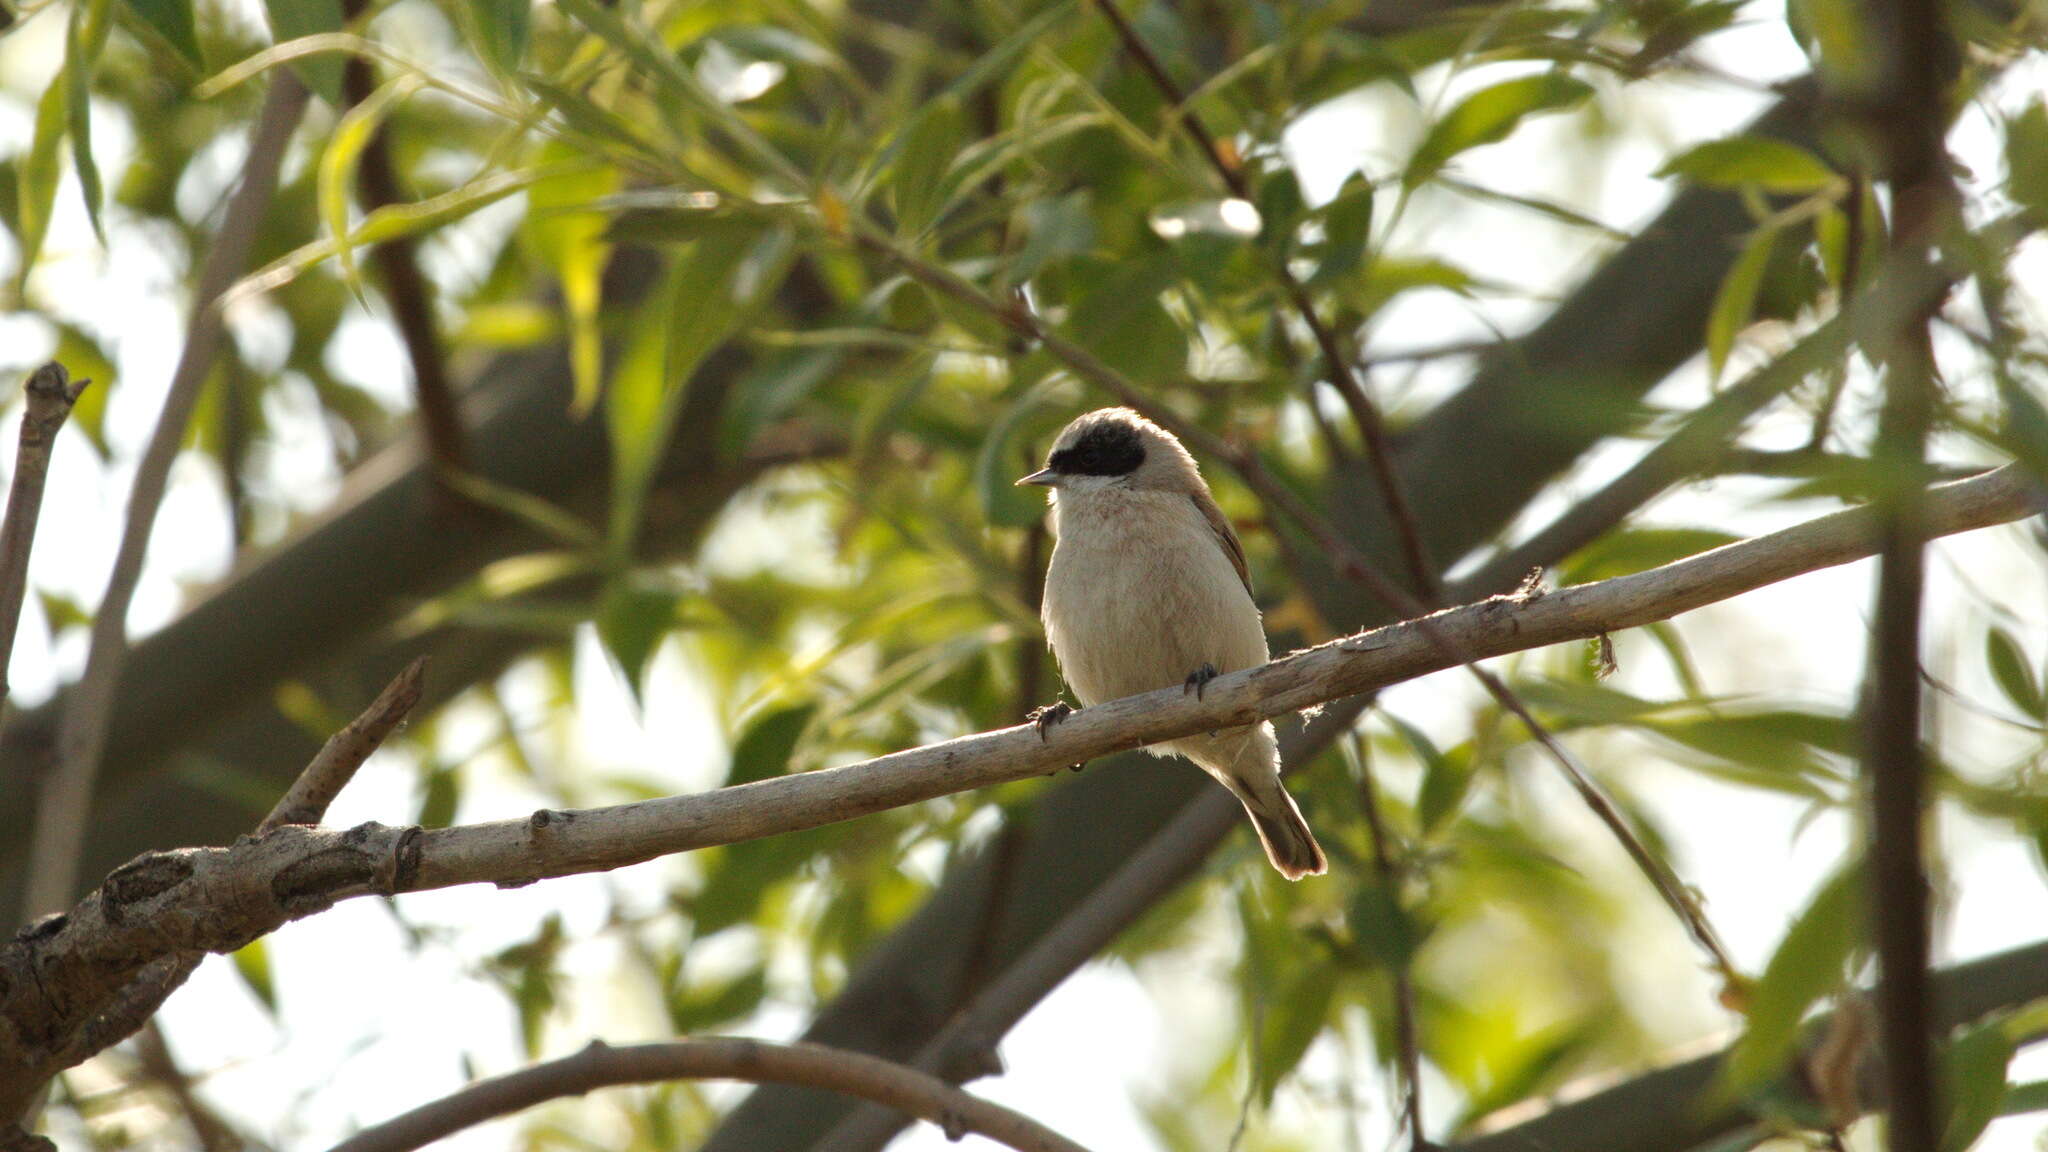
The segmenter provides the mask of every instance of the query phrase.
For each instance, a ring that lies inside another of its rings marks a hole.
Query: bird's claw
[[[1075,710],[1063,700],[1056,700],[1054,703],[1036,708],[1027,714],[1026,720],[1035,726],[1042,742],[1046,740],[1050,728],[1064,719]]]
[[[1183,695],[1192,690],[1199,700],[1207,683],[1217,677],[1218,673],[1213,664],[1205,663],[1189,673],[1184,682]]]

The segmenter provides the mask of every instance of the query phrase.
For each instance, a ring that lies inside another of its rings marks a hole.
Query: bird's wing
[[[1245,553],[1231,525],[1211,495],[1206,490],[1199,490],[1191,494],[1191,498],[1213,532],[1217,542],[1233,565],[1248,595],[1253,595]]]

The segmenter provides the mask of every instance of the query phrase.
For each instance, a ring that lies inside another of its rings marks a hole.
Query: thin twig
[[[1742,983],[1742,977],[1701,906],[1669,866],[1652,852],[1589,773],[1497,676],[1477,664],[1477,656],[1457,643],[1427,615],[1428,608],[1381,573],[1330,524],[1267,470],[1256,454],[1233,447],[1214,434],[1157,403],[1123,375],[1086,350],[1054,332],[1020,303],[1006,307],[960,276],[896,245],[889,237],[861,223],[855,239],[888,258],[921,283],[979,309],[1011,328],[1033,339],[1082,378],[1102,388],[1191,445],[1228,463],[1265,503],[1306,531],[1339,573],[1360,584],[1476,678],[1485,690],[1518,720],[1564,774],[1579,797],[1608,828],[1729,985]]]
[[[370,706],[328,740],[256,829],[259,835],[285,824],[316,824],[359,768],[407,716],[420,699],[427,659],[424,655],[416,659],[384,688]]]
[[[75,894],[80,848],[105,743],[114,694],[128,650],[126,622],[169,475],[225,330],[216,301],[243,268],[274,194],[284,153],[306,103],[306,92],[287,70],[276,71],[252,135],[240,185],[229,199],[221,226],[203,264],[184,345],[159,418],[136,472],[118,552],[93,623],[85,671],[72,691],[59,728],[56,765],[42,784],[24,905],[30,918],[63,908]]]
[[[1436,569],[1430,558],[1403,483],[1394,464],[1381,413],[1361,383],[1333,330],[1321,317],[1305,287],[1277,248],[1272,266],[1290,302],[1308,328],[1325,361],[1330,378],[1347,405],[1365,441],[1370,462],[1416,590],[1425,602],[1435,607],[1441,595]],[[1178,121],[1234,198],[1255,203],[1257,199],[1240,165],[1219,144],[1155,54],[1111,0],[1093,0],[1125,48],[1170,105],[1169,115]]]
[[[56,437],[89,380],[71,382],[63,365],[53,361],[35,370],[25,383],[26,400],[20,430],[17,460],[4,519],[0,524],[0,705],[4,705],[9,693],[8,668],[27,589],[27,569]]]
[[[1405,955],[1390,967],[1395,993],[1395,1035],[1398,1061],[1404,1092],[1403,1112],[1410,1139],[1410,1152],[1424,1152],[1432,1146],[1426,1140],[1420,1077],[1421,1060],[1417,1008],[1410,959]],[[1399,872],[1394,862],[1387,828],[1380,811],[1369,749],[1359,742],[1359,791],[1361,807],[1371,835],[1375,871],[1389,901],[1398,908],[1401,888]]]
[[[1020,1152],[1087,1152],[1082,1146],[1019,1112],[971,1095],[927,1073],[869,1055],[805,1042],[782,1044],[739,1038],[707,1038],[619,1047],[597,1042],[572,1055],[481,1082],[361,1132],[336,1146],[332,1152],[407,1152],[475,1125],[545,1101],[612,1086],[690,1079],[733,1080],[812,1087],[881,1102],[936,1124],[954,1141],[973,1133]]]

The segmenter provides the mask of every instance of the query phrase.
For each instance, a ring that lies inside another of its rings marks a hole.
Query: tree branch
[[[17,460],[4,519],[0,524],[0,705],[4,705],[8,695],[8,669],[27,588],[27,569],[56,437],[89,380],[70,382],[64,366],[53,361],[35,370],[25,383],[26,402],[21,422]]]
[[[1495,656],[1646,624],[1799,574],[1869,556],[1878,545],[1876,514],[1858,508],[1653,569],[1535,597],[1500,597],[1352,636],[1214,680],[1200,697],[1166,688],[1075,712],[1044,735],[1032,724],[969,736],[850,765],[686,795],[581,811],[539,810],[527,818],[428,831],[366,824],[344,831],[285,826],[227,847],[147,853],[112,874],[67,915],[41,920],[0,949],[0,1110],[19,1098],[25,1069],[40,1069],[51,1047],[146,966],[173,951],[231,951],[289,921],[323,911],[339,900],[476,883],[518,886],[550,877],[610,869],[668,854],[815,827],[957,792],[1036,776],[1065,765],[1202,731],[1245,725],[1456,666],[1445,637],[1469,658]],[[2042,508],[2040,495],[2011,467],[1929,491],[1922,526],[1931,537],[2019,519]]]
[[[202,268],[183,347],[161,413],[133,480],[124,529],[111,574],[94,618],[85,672],[71,693],[59,730],[57,766],[39,796],[26,909],[30,917],[63,908],[75,893],[82,840],[117,684],[128,649],[126,619],[140,576],[155,519],[187,427],[225,330],[216,301],[245,266],[275,192],[285,150],[306,104],[306,90],[284,69],[274,73],[258,122],[254,126],[240,184],[228,201],[221,227]]]
[[[871,1056],[804,1042],[781,1044],[738,1038],[707,1038],[619,1047],[594,1042],[576,1054],[476,1084],[364,1131],[336,1146],[333,1152],[407,1152],[479,1123],[549,1100],[619,1085],[687,1079],[735,1080],[819,1088],[883,1103],[936,1124],[954,1141],[973,1133],[1020,1152],[1087,1152],[1082,1146],[1018,1112],[968,1094],[928,1074]]]
[[[189,979],[209,950],[187,946],[149,960],[123,982],[102,983],[97,1002],[86,989],[70,1001],[62,1018],[25,1022],[7,1011],[7,975],[0,971],[0,1132],[11,1124],[17,1093],[8,1090],[15,1081],[26,1084],[40,1074],[45,1079],[131,1036],[153,1018],[165,1000]],[[421,657],[401,672],[366,710],[330,739],[256,828],[259,836],[284,825],[316,823],[363,763],[407,715],[420,697],[425,660]],[[40,1051],[10,1052],[8,1041],[39,1034]],[[61,931],[63,917],[53,917],[22,932],[17,942],[40,931]]]

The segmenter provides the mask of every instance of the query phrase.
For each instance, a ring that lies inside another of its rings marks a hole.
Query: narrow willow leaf
[[[1708,320],[1705,344],[1709,362],[1711,380],[1719,381],[1736,337],[1751,322],[1765,272],[1769,265],[1780,231],[1775,225],[1767,225],[1755,231],[1722,282]]]
[[[2043,690],[2017,641],[2005,628],[1994,626],[1986,634],[1986,660],[1991,675],[2009,701],[2023,714],[2031,718],[2041,719],[2048,708],[2044,706]]]
[[[1403,181],[1411,188],[1425,182],[1457,155],[1469,149],[1506,139],[1527,115],[1571,109],[1591,96],[1594,89],[1584,82],[1558,71],[1503,81],[1468,95],[1432,126],[1411,160]]]
[[[91,147],[91,79],[110,27],[109,0],[92,0],[73,9],[67,27],[67,64],[65,75],[70,90],[66,96],[68,128],[73,160],[88,217],[96,238],[104,246],[106,239],[102,219],[103,193],[101,177]]]
[[[1731,1050],[1717,1080],[1722,1099],[1737,1099],[1762,1086],[1787,1065],[1804,1015],[1816,1002],[1843,986],[1846,965],[1862,937],[1862,870],[1852,867],[1841,870],[1822,885],[1807,908],[1795,919],[1753,990],[1747,1031]]]
[[[332,241],[341,277],[360,302],[364,294],[354,257],[354,244],[349,218],[350,191],[362,155],[391,109],[421,85],[412,76],[399,76],[345,113],[335,128],[319,163],[316,185],[319,213]]]
[[[1661,177],[1680,176],[1699,184],[1723,187],[1755,187],[1767,192],[1794,195],[1817,193],[1839,184],[1841,177],[1815,154],[1795,144],[1771,137],[1743,135],[1706,142],[1673,157],[1656,174]]]
[[[21,251],[17,285],[24,284],[33,269],[47,231],[60,179],[60,148],[65,132],[69,85],[67,77],[61,73],[42,93],[37,106],[32,143],[28,152],[17,167],[17,209],[19,221]]]
[[[279,1009],[273,969],[266,939],[259,938],[229,954],[236,974],[274,1019]]]
[[[475,23],[479,56],[502,73],[515,73],[524,57],[529,37],[532,0],[468,0],[468,8]]]
[[[1937,1094],[1943,1111],[1940,1147],[1943,1152],[1965,1152],[2000,1113],[2007,1093],[2007,1071],[2017,1047],[2003,1017],[1995,1017],[1965,1029],[1942,1051],[1940,1072],[1942,1091]]]
[[[593,410],[603,386],[602,339],[600,330],[601,276],[612,249],[604,236],[606,218],[596,205],[619,189],[619,173],[608,167],[573,167],[557,164],[551,174],[530,186],[528,214],[521,235],[559,279],[569,324],[574,410],[579,416]],[[558,161],[571,155],[565,145],[551,143],[542,151],[545,158]]]

